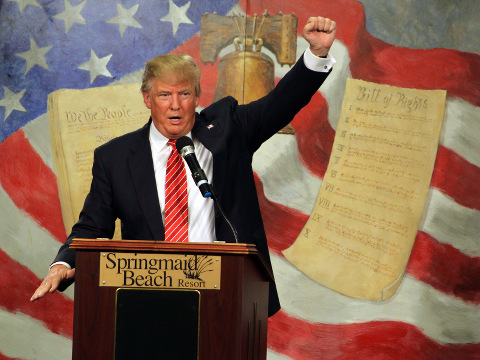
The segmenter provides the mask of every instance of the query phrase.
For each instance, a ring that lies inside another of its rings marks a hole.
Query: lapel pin
[[[209,130],[213,128],[214,126],[215,125],[211,124],[207,126],[208,131]]]

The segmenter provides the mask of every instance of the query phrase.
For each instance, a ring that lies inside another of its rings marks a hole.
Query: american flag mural
[[[333,72],[306,108],[292,122],[296,135],[276,135],[261,147],[254,160],[258,190],[282,308],[269,322],[268,360],[351,359],[480,359],[480,44],[480,1],[447,2],[322,0],[215,0],[0,0],[0,356],[0,360],[13,359],[63,360],[71,358],[73,312],[73,289],[51,295],[34,303],[28,302],[66,236],[63,225],[49,139],[46,106],[48,93],[61,88],[84,88],[139,81],[145,61],[162,52],[188,53],[199,60],[199,35],[201,14],[216,12],[221,15],[235,13],[295,13],[299,19],[299,33],[309,16],[320,15],[336,19],[338,26],[337,39],[331,51],[338,61]],[[281,252],[294,242],[310,214],[328,162],[347,78],[353,78],[400,87],[447,90],[446,112],[434,171],[423,217],[401,287],[390,300],[378,303],[346,297],[309,279],[283,257]],[[201,108],[211,104],[216,84],[216,65],[203,65]],[[276,77],[281,78],[288,68],[276,64]],[[299,36],[297,56],[307,47]]]

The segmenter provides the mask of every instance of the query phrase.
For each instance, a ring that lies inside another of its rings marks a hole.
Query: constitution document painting
[[[345,295],[377,301],[388,299],[395,293],[403,276],[422,216],[435,161],[444,113],[446,92],[442,90],[422,90],[401,88],[349,79],[329,163],[312,212],[306,224],[294,244],[283,252],[286,258],[311,278]]]

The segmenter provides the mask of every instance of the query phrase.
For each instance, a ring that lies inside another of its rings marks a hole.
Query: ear
[[[195,107],[198,107],[199,105],[199,98],[197,95],[195,98]]]
[[[144,98],[144,102],[145,104],[148,109],[151,109],[151,105],[149,95],[147,92],[142,92],[143,98]]]

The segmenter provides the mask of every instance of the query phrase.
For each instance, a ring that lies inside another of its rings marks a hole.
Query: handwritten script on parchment
[[[423,90],[399,88],[349,79],[328,167],[310,217],[294,244],[283,252],[286,258],[311,278],[345,295],[377,301],[389,299],[398,288],[411,251],[421,218],[433,170],[444,113],[446,92],[442,90]]]
[[[57,177],[63,219],[67,235],[77,221],[86,196],[89,192],[92,176],[93,152],[95,148],[118,136],[137,129],[144,125],[149,119],[149,111],[144,104],[139,84],[130,84],[80,90],[66,89],[56,91],[49,96],[48,103],[48,110],[50,133],[55,172]],[[117,224],[116,238],[120,237]]]

